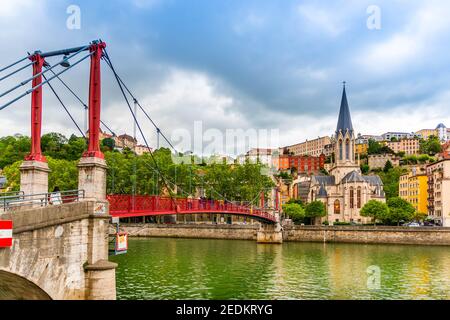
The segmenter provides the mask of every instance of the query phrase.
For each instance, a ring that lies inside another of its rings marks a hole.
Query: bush
[[[287,215],[292,219],[294,223],[303,223],[304,221],[305,215],[305,211],[301,205],[296,203],[288,203],[283,205],[283,212]]]

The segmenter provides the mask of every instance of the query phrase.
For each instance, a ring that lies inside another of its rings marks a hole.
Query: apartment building
[[[428,177],[426,172],[421,172],[417,168],[413,168],[412,172],[408,173],[404,175],[400,176],[399,192],[399,196],[403,199],[411,203],[417,212],[428,213]]]
[[[403,152],[407,155],[416,155],[420,154],[420,143],[419,139],[415,138],[413,139],[402,139],[398,141],[386,141],[385,144],[387,146],[391,149],[396,153]]]
[[[439,221],[444,227],[450,227],[450,159],[444,159],[427,166],[428,188],[428,213],[435,221]]]
[[[289,153],[296,155],[305,155],[318,157],[322,154],[325,154],[325,147],[332,144],[331,138],[328,136],[324,137],[320,137],[316,139],[312,140],[308,140],[304,142],[283,148],[285,150]],[[333,148],[328,148],[331,149]]]
[[[393,138],[396,138],[397,140],[404,139],[413,139],[417,137],[416,134],[417,133],[411,132],[413,133],[401,132],[388,132],[381,135],[384,141],[389,141]]]
[[[326,155],[322,154],[318,157],[304,156],[295,156],[286,154],[273,157],[273,167],[278,170],[282,170],[295,169],[298,174],[302,174],[319,173],[322,168],[323,170],[325,163],[325,156]]]

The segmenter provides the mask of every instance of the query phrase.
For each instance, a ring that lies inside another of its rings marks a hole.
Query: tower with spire
[[[356,170],[356,171],[360,172],[360,168],[355,157],[355,135],[346,93],[346,84],[344,81],[343,86],[343,90],[339,114],[334,140],[334,165],[330,172],[339,181],[348,173]]]
[[[327,212],[327,216],[321,220],[327,220],[331,225],[337,222],[345,222],[366,223],[370,222],[370,218],[360,216],[360,211],[368,201],[373,200],[385,202],[385,195],[383,189],[383,183],[379,176],[375,175],[362,175],[360,168],[359,163],[355,158],[355,134],[353,126],[347,98],[345,82],[343,90],[337,126],[335,132],[333,141],[334,145],[334,163],[328,175],[315,175],[311,176],[308,201],[320,201],[325,204]]]

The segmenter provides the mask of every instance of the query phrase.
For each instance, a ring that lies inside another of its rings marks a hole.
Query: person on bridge
[[[189,196],[187,198],[188,210],[192,210],[193,208],[193,198],[191,194],[189,194]]]
[[[56,185],[53,191],[50,196],[50,204],[54,205],[58,205],[62,204],[62,199],[59,187],[57,186]]]

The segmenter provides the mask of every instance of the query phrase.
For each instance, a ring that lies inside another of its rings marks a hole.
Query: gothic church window
[[[354,207],[354,191],[353,187],[351,188],[350,189],[350,208],[353,209]]]
[[[339,200],[335,200],[334,205],[334,214],[339,214],[341,213],[340,202]]]
[[[348,138],[346,141],[346,160],[349,160],[350,158],[350,142]]]
[[[357,207],[358,209],[361,208],[361,190],[360,186],[357,190]]]

